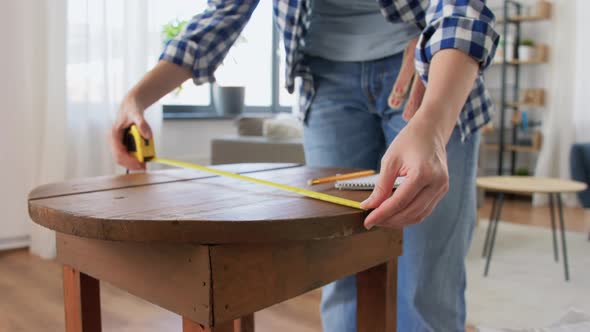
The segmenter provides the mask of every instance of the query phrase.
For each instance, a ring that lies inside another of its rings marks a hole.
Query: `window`
[[[273,21],[272,1],[261,1],[240,36],[215,74],[217,83],[223,86],[245,86],[245,112],[272,112],[289,111],[294,99],[283,87],[284,77],[284,51],[282,45],[279,45],[279,37]],[[212,100],[212,88],[210,84],[195,86],[192,81],[186,81],[180,89],[171,93],[162,100],[164,109],[164,118],[216,117],[216,113]],[[151,0],[150,9],[150,26],[158,28],[173,20],[187,20],[206,9],[206,2],[175,0],[163,2],[159,0]]]

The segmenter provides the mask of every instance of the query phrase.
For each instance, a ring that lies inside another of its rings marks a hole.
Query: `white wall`
[[[586,0],[576,0],[576,16],[575,29],[576,33],[575,38],[572,42],[572,46],[575,46],[575,65],[576,71],[574,81],[574,122],[576,130],[576,141],[581,142],[590,142],[590,60],[590,21],[587,16],[590,12],[590,1]]]
[[[157,144],[157,153],[162,156],[205,165],[210,164],[210,158],[211,152],[210,147],[212,138],[230,135],[235,135],[237,131],[232,120],[164,120],[162,124],[161,135]]]
[[[26,199],[31,180],[29,175],[32,169],[30,153],[35,153],[28,149],[32,139],[27,130],[33,129],[29,126],[32,108],[38,106],[37,101],[43,97],[39,95],[39,89],[35,88],[35,79],[44,80],[44,75],[39,70],[33,55],[36,51],[33,46],[40,40],[31,40],[32,32],[39,27],[38,21],[41,17],[35,17],[34,4],[29,1],[9,1],[4,3],[0,15],[0,31],[4,31],[2,43],[6,46],[0,54],[0,113],[2,117],[0,126],[0,249],[25,245],[28,243],[29,227],[27,213],[27,203]]]

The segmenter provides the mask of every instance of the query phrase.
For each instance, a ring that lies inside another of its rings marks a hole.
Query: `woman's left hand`
[[[367,229],[377,226],[388,227],[400,227],[418,223],[425,219],[432,211],[448,190],[449,186],[446,152],[446,135],[440,133],[436,121],[416,116],[408,124],[398,135],[389,147],[381,161],[380,178],[369,198],[362,203],[363,209],[374,209],[366,218],[364,224]],[[404,182],[391,194],[395,180],[399,176],[406,176]]]

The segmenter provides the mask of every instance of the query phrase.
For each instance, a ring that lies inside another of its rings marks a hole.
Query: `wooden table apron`
[[[367,232],[362,226],[365,212],[259,186],[189,170],[169,170],[138,174],[87,179],[43,186],[36,189],[29,195],[29,210],[34,221],[57,231],[57,259],[64,264],[64,278],[67,330],[100,330],[100,316],[97,280],[105,281],[184,317],[184,331],[203,330],[234,331],[234,320],[242,318],[242,329],[236,324],[235,331],[246,331],[244,321],[253,326],[252,313],[294,297],[348,275],[357,273],[358,313],[358,331],[395,331],[397,258],[401,254],[402,234],[400,230],[375,229]],[[330,168],[312,168],[289,164],[240,164],[219,166],[220,168],[282,183],[305,187],[307,179],[354,170]],[[337,191],[329,184],[314,186],[315,190],[362,201],[369,193]]]

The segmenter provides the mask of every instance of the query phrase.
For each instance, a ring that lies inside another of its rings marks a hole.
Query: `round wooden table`
[[[174,169],[146,173],[83,179],[42,186],[32,191],[29,197],[29,213],[36,223],[57,231],[57,258],[64,266],[64,299],[67,331],[101,331],[99,280],[106,281],[133,294],[181,315],[184,331],[253,331],[253,313],[352,274],[357,274],[357,331],[395,331],[396,315],[397,257],[401,254],[402,231],[376,228],[370,231],[363,229],[364,211],[311,199],[265,186],[191,170]],[[310,189],[360,201],[368,196],[369,192],[338,191],[330,184],[307,186],[308,179],[355,171],[341,168],[313,168],[292,164],[237,164],[216,166],[221,169],[263,179]]]
[[[588,186],[584,183],[575,181],[550,178],[526,176],[493,176],[491,177],[479,177],[476,182],[478,187],[487,191],[495,194],[485,240],[482,256],[486,258],[486,262],[484,275],[487,276],[493,252],[494,245],[503,202],[505,194],[548,194],[549,200],[553,240],[554,258],[558,262],[558,249],[555,222],[555,210],[558,210],[561,234],[562,250],[564,266],[565,279],[569,282],[569,272],[566,239],[564,225],[563,211],[561,193],[573,193],[585,190]]]

